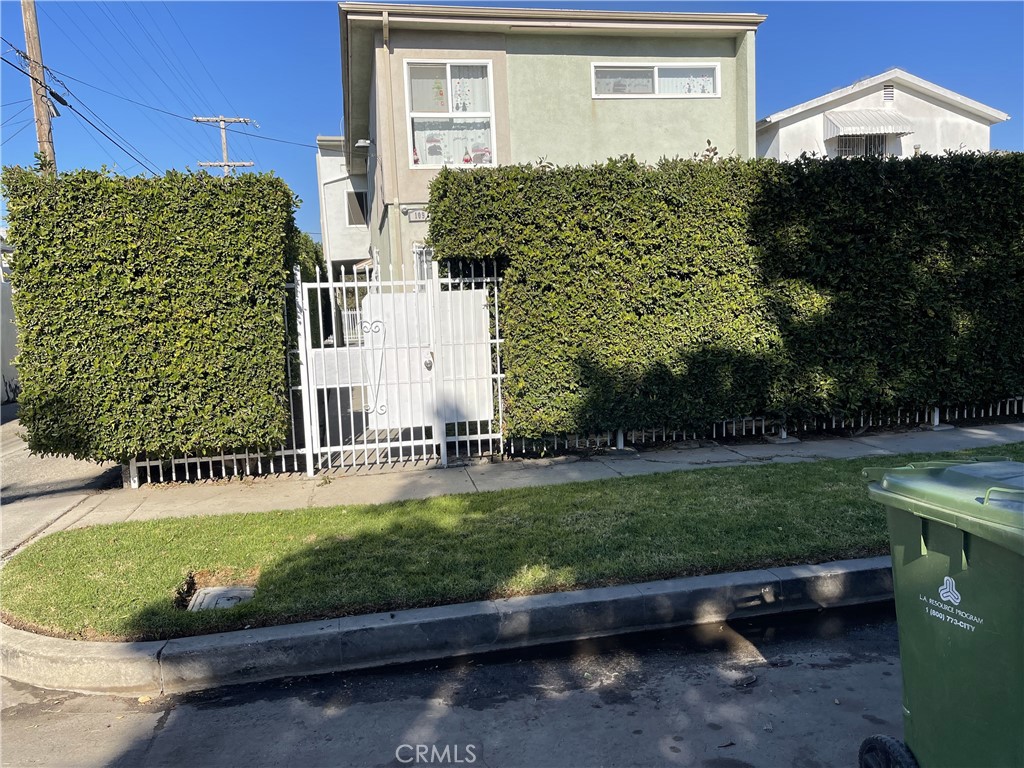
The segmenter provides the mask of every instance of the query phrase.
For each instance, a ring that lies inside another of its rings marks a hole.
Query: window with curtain
[[[494,165],[493,113],[490,92],[490,64],[484,63],[437,62],[407,63],[407,72],[412,155],[410,162],[416,166],[437,167],[445,165]]]
[[[659,97],[664,98],[720,97],[719,68],[718,64],[707,65],[673,64],[630,65],[593,64],[593,98]]]

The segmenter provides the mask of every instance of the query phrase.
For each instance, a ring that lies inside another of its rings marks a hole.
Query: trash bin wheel
[[[889,736],[881,735],[875,735],[864,740],[859,751],[859,768],[919,768],[918,764],[912,753],[902,741]]]

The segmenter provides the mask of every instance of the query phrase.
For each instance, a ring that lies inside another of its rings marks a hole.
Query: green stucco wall
[[[753,101],[753,79],[747,79],[747,69],[753,66],[752,46],[730,38],[618,38],[516,35],[507,37],[508,102],[512,163],[534,162],[542,158],[557,165],[595,162],[630,152],[645,161],[655,161],[661,157],[689,156],[702,150],[710,138],[722,154],[735,153],[745,158],[752,154],[753,120],[746,118]],[[718,98],[593,99],[591,66],[592,62],[719,63],[722,95]]]

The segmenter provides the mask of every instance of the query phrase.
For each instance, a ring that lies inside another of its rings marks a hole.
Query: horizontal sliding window
[[[720,96],[719,65],[661,64],[640,65],[602,64],[593,64],[593,98],[704,98]]]

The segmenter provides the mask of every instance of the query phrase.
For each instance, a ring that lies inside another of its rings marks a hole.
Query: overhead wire
[[[85,123],[150,172],[158,175],[152,166],[152,161],[147,156],[94,111],[56,75],[60,75],[68,79],[145,109],[196,124],[191,117],[167,110],[107,89],[92,84],[63,72],[44,66],[44,71],[87,111],[111,133],[118,137],[128,148],[117,141],[71,104],[66,104],[79,121]],[[170,91],[178,102],[188,109],[181,97],[168,83],[145,57],[126,32],[127,26],[118,23],[106,3],[97,3],[97,5],[111,23],[111,28],[121,35],[131,47],[154,73],[159,81]],[[182,73],[188,74],[183,63],[179,57],[176,65],[146,28],[136,14],[129,9],[132,17],[143,33],[151,42],[167,65],[168,69],[178,80],[190,84],[187,76],[182,78]],[[282,144],[315,149],[316,145],[308,143],[251,133],[246,130],[225,127],[225,131],[244,136],[255,160],[259,158],[251,139],[257,139]],[[235,111],[229,100],[215,79],[165,3],[161,3],[171,21],[211,82],[231,109]],[[86,58],[96,63],[72,36],[68,35],[43,8],[43,12],[59,31],[73,43]],[[175,137],[164,130],[162,125],[151,118],[146,118],[186,152],[185,148]],[[73,25],[77,24],[62,4],[53,4],[59,8]],[[107,64],[115,68],[121,75],[125,71],[118,67],[99,50]],[[8,41],[3,40],[27,62],[27,56]],[[102,36],[104,31],[99,29],[87,14],[82,15]],[[159,33],[170,50],[174,49],[167,37],[157,27]],[[204,103],[209,104],[192,84],[191,91]],[[127,71],[137,70],[124,57],[117,54],[127,66]],[[180,134],[194,143],[194,134],[180,130]],[[219,150],[219,143],[212,134],[208,134],[214,147]],[[123,76],[120,83],[136,90]],[[4,61],[30,77],[28,73],[5,59]],[[218,129],[217,125],[209,123],[201,123],[209,128]],[[129,147],[143,157],[145,162],[128,150]],[[156,19],[147,9],[146,14],[156,24]],[[60,100],[59,96],[46,85],[52,96]],[[11,102],[12,105],[31,100],[26,99]],[[89,134],[91,139],[100,146],[95,137]],[[115,53],[117,48],[108,45]]]
[[[26,105],[12,115],[4,119],[0,124],[1,125],[5,125],[14,119],[22,114],[32,106],[30,105]]]
[[[161,2],[162,7],[183,40],[216,90],[234,115],[240,115],[239,111],[234,107],[231,101],[207,67],[204,61],[190,41],[189,37],[179,25],[177,20],[168,7],[166,2]],[[262,166],[259,157],[248,133],[245,132],[247,143],[258,168]]]
[[[54,69],[48,66],[43,67],[50,73],[83,85],[144,108],[178,119],[187,121],[194,124],[193,118],[142,102],[113,92],[59,70]],[[248,134],[237,129],[227,128],[228,132],[243,134],[255,139],[287,144],[316,149],[317,145],[256,134]],[[202,124],[210,127],[217,128],[209,124]]]
[[[207,151],[194,133],[174,128],[174,124],[165,124],[158,122],[148,113],[142,113],[146,121],[153,126],[187,155],[202,155]],[[118,74],[110,78],[116,88],[119,83],[137,95],[142,96],[124,73],[136,71],[123,56],[118,55],[125,66],[119,66],[104,53],[103,47],[97,47],[95,51],[106,64],[106,68]],[[74,36],[68,35],[61,26],[46,10],[47,3],[38,7],[43,14],[83,55],[93,66],[97,72],[102,72],[104,68],[85,50],[78,43]],[[53,7],[59,8],[71,25],[82,29],[87,21],[100,34],[104,33],[94,23],[89,14],[82,14],[82,19],[76,21],[66,9],[64,3],[53,3]],[[123,91],[119,94],[108,91],[104,92],[119,98],[126,98]],[[52,75],[56,70],[45,67]]]
[[[184,111],[188,112],[190,109],[181,96],[167,81],[145,56],[125,29],[123,25],[117,20],[106,2],[99,2],[95,4],[110,21],[112,28],[121,36],[130,48],[134,50],[139,60],[143,62],[156,77],[168,92],[178,103]],[[211,136],[211,147],[215,153],[219,148]]]
[[[16,136],[25,130],[26,126],[27,127],[35,121],[31,120],[26,120],[24,124],[16,131],[12,134],[3,139],[0,143],[0,147],[6,144]]]
[[[123,152],[145,168],[154,175],[161,175],[157,171],[138,158],[130,151],[119,143],[102,129],[96,125],[86,116],[76,109],[74,105],[62,100],[62,98],[46,85],[45,82],[41,82],[25,70],[14,64],[5,58],[0,58],[5,63],[24,74],[32,80],[39,83],[45,87],[51,96],[61,98],[63,104],[87,123]]]
[[[66,84],[55,78],[51,72],[50,77],[55,79],[65,90],[69,94],[79,102],[83,108],[87,111],[109,131],[149,163],[146,167],[151,170],[155,164],[145,153],[126,138],[115,128],[106,121],[87,104],[77,94],[73,94]],[[53,97],[70,109],[75,108],[52,90],[44,81],[42,84]],[[27,64],[30,60],[25,52],[21,51],[9,41],[1,37],[2,41],[8,44]],[[89,119],[82,115],[83,119],[96,127]],[[47,70],[44,65],[44,80]],[[139,160],[135,156],[131,155],[134,159]],[[23,71],[31,77],[30,73]]]
[[[184,91],[190,91],[196,100],[196,105],[201,106],[209,113],[211,107],[209,102],[196,86],[193,78],[188,77],[183,64],[180,59],[174,51],[166,52],[164,48],[149,30],[129,4],[124,4],[124,8],[136,23],[142,32],[149,40],[156,51],[162,58],[167,65],[168,70],[171,74],[182,86]],[[152,21],[153,19],[145,4],[140,8]],[[167,41],[161,30],[157,27],[156,32]]]
[[[84,133],[111,162],[112,167],[117,165],[116,159],[104,145],[100,143],[91,131],[87,130],[87,127],[83,120],[76,114],[72,111],[72,115],[82,127]]]

